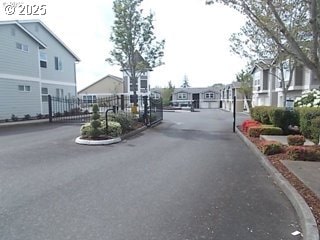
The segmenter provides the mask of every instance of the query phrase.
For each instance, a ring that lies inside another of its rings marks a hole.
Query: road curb
[[[129,138],[137,134],[138,134],[147,129],[147,126],[142,126],[144,127],[141,127],[135,130],[123,135],[122,137],[121,135],[121,140],[124,140]]]
[[[308,240],[319,240],[319,234],[316,222],[314,217],[309,207],[301,195],[297,191],[282,175],[259,150],[253,143],[242,134],[240,130],[236,128],[236,132],[238,135],[246,144],[256,155],[264,167],[267,171],[273,178],[281,189],[284,192],[296,211],[302,228],[303,235],[303,239]]]

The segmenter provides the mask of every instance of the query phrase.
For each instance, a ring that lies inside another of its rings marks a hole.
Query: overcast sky
[[[235,76],[245,65],[245,60],[231,53],[228,39],[233,32],[237,32],[244,22],[244,17],[233,10],[218,4],[209,6],[205,6],[205,0],[144,0],[143,7],[147,13],[151,9],[155,14],[155,32],[158,38],[166,40],[164,61],[165,65],[155,68],[151,75],[151,86],[167,86],[169,80],[177,87],[181,86],[185,74],[187,76],[192,87],[204,87],[219,83],[228,84],[235,80]],[[20,0],[15,2],[22,2],[26,5],[31,4],[46,5],[47,13],[43,16],[20,16],[16,14],[9,16],[5,14],[4,5],[16,1],[8,0],[0,0],[0,20],[27,19],[40,19],[74,52],[78,55],[81,60],[77,65],[77,82],[79,90],[106,75],[111,74],[122,77],[118,67],[111,66],[105,62],[112,47],[109,38],[113,21],[112,0],[92,0],[88,1],[70,0]]]

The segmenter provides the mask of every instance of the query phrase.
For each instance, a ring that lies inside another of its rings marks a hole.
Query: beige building
[[[241,86],[241,82],[231,82],[233,83],[227,85],[222,89],[220,91],[221,100],[220,107],[225,110],[233,112],[234,110],[234,95],[236,98],[236,112],[242,112],[246,110],[248,110],[248,106],[245,106],[246,100],[245,102],[244,96],[241,92],[240,90]]]
[[[123,79],[112,75],[108,75],[93,83],[82,90],[78,92],[78,96],[86,103],[95,103],[97,98],[101,98],[114,95],[121,94],[124,92],[124,88]]]

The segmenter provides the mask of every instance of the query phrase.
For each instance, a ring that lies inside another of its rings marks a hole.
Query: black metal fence
[[[113,109],[117,112],[121,111],[122,112],[129,113],[134,112],[139,116],[139,120],[144,122],[147,125],[151,125],[160,121],[163,119],[162,99],[154,99],[150,97],[146,96],[139,96],[137,100],[137,105],[133,111],[133,100],[131,96],[125,95],[116,95],[102,98],[98,98],[91,102],[85,101],[81,99],[77,98],[68,99],[66,98],[59,98],[53,97],[49,95],[48,98],[49,122],[57,122],[80,123],[84,123],[90,121],[92,113],[92,108],[93,104],[98,104],[100,113],[104,114],[108,109]]]

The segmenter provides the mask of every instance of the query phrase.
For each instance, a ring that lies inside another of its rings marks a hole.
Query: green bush
[[[303,146],[305,141],[305,137],[302,135],[288,135],[287,137],[288,145],[291,146]]]
[[[135,115],[131,113],[120,112],[115,114],[113,113],[109,115],[108,116],[108,120],[114,121],[119,123],[121,125],[122,131],[123,132],[127,132],[133,129],[133,125],[135,121],[137,121],[136,117]]]
[[[315,144],[319,144],[320,130],[320,116],[318,116],[311,120],[310,131],[311,129],[311,139]]]
[[[272,124],[276,127],[278,127],[282,129],[284,134],[292,133],[290,132],[292,131],[288,128],[290,124],[291,125],[294,126],[299,125],[299,114],[296,110],[292,111],[287,110],[284,108],[276,108],[272,110],[270,114],[271,119],[270,119]]]
[[[90,121],[91,128],[89,134],[90,137],[95,138],[99,137],[102,133],[103,135],[103,131],[101,131],[101,123],[99,111],[99,108],[97,104],[94,104],[92,109],[93,113],[91,123]]]
[[[103,120],[101,126],[101,131],[103,131],[107,135],[113,137],[117,137],[121,135],[123,131],[122,130],[121,124],[118,122],[112,121],[108,121],[108,131],[107,133],[105,132],[106,128],[106,122],[107,121]]]
[[[290,160],[310,161],[320,161],[320,150],[319,146],[289,146],[287,149],[287,153],[289,157]]]
[[[266,155],[272,155],[277,154],[282,152],[283,148],[281,144],[282,143],[280,143],[276,141],[267,141],[263,143],[261,147],[261,152]]]
[[[260,134],[261,135],[283,135],[283,130],[281,128],[277,127],[270,126],[272,127],[262,127]]]
[[[300,107],[302,108],[298,108],[300,119],[300,125],[299,123],[301,133],[308,139],[312,139],[313,138],[312,133],[313,129],[311,121],[317,117],[319,117],[320,115],[320,108],[312,107]]]
[[[18,121],[18,117],[16,115],[12,114],[11,116],[11,120],[14,121]]]
[[[282,129],[277,127],[267,126],[253,126],[248,128],[248,133],[250,137],[259,137],[261,135],[282,135],[283,133]]]
[[[251,117],[255,120],[261,122],[263,124],[269,124],[271,123],[269,117],[269,113],[273,108],[274,107],[266,106],[255,106],[257,107],[253,107],[250,111]]]
[[[83,137],[94,138],[92,135],[93,132],[95,135],[94,131],[96,131],[100,134],[97,136],[104,134],[113,137],[117,137],[121,135],[122,133],[122,131],[120,123],[112,121],[108,121],[108,133],[106,134],[106,122],[104,119],[102,122],[101,120],[101,125],[95,130],[92,127],[91,123],[87,123],[83,125],[80,129],[81,136]]]

